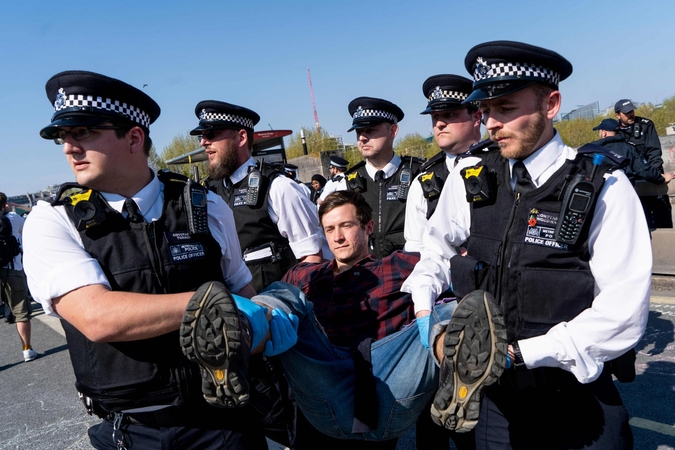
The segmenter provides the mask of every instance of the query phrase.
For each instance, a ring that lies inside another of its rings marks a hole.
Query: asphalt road
[[[99,420],[94,417],[88,416],[78,399],[74,386],[74,378],[64,338],[58,320],[45,316],[39,308],[33,320],[33,346],[42,356],[28,364],[23,362],[19,339],[14,325],[7,325],[0,319],[0,425],[0,449],[45,449],[90,449],[87,428]],[[632,384],[617,384],[629,411],[637,450],[675,450],[675,336],[675,292],[653,291],[648,325],[645,335],[638,345],[637,378]],[[414,429],[400,439],[396,450],[414,450]],[[280,445],[270,442],[270,450],[282,450]]]

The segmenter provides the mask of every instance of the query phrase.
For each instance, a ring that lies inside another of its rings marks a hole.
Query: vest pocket
[[[518,284],[518,310],[522,325],[519,337],[523,338],[532,337],[544,334],[556,324],[571,320],[591,305],[594,298],[594,279],[590,272],[576,269],[568,269],[536,268],[526,267],[521,269]]]
[[[471,292],[479,289],[489,291],[489,282],[490,264],[486,262],[478,260],[469,256],[457,255],[451,258],[451,270],[452,290],[456,297],[462,298]]]

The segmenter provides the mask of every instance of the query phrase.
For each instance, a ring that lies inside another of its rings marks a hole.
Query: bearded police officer
[[[195,113],[199,119],[199,125],[189,133],[199,136],[209,158],[207,187],[221,196],[232,208],[244,259],[253,275],[253,287],[259,291],[273,282],[280,280],[287,270],[298,262],[321,262],[324,239],[318,221],[316,207],[298,184],[274,166],[256,163],[252,156],[254,127],[260,119],[258,114],[247,108],[219,101],[207,100],[196,104]]]
[[[635,146],[640,154],[647,159],[649,165],[660,172],[664,173],[661,144],[653,122],[649,119],[641,117],[635,115],[635,106],[629,99],[621,99],[615,105],[615,114],[620,123],[618,130],[625,137],[627,141]],[[656,196],[652,195],[640,197],[647,220],[650,228],[673,228],[670,200],[668,194]]]
[[[319,206],[330,193],[347,189],[344,173],[347,169],[348,165],[348,161],[341,157],[335,155],[330,157],[329,164],[329,170],[331,177],[324,187],[323,191],[317,203]]]
[[[611,362],[633,348],[644,332],[648,313],[652,257],[648,232],[635,191],[622,171],[612,170],[616,162],[602,147],[590,144],[577,151],[564,145],[552,123],[562,103],[558,83],[572,74],[572,65],[556,52],[518,42],[496,41],[475,46],[466,56],[465,65],[474,78],[474,92],[465,101],[479,101],[486,128],[500,150],[480,152],[481,164],[457,169],[457,176],[451,176],[427,229],[421,261],[401,289],[412,294],[418,316],[431,308],[436,297],[451,285],[458,296],[481,287],[494,295],[505,316],[509,359],[499,382],[485,389],[476,430],[477,448],[632,448],[632,437],[626,412],[609,371],[618,366]],[[481,396],[457,390],[467,386],[480,390],[481,374],[492,369],[492,363],[469,350],[456,356],[446,353],[445,370],[458,369],[451,396],[437,397],[431,412],[441,421],[453,416],[476,417]],[[458,258],[454,247],[466,242],[467,256]]]
[[[472,81],[462,76],[445,74],[431,76],[423,83],[422,92],[428,100],[427,108],[421,113],[430,115],[435,140],[441,151],[424,163],[415,181],[411,185],[406,205],[405,226],[405,250],[411,252],[420,252],[422,248],[422,239],[428,220],[434,212],[445,181],[469,147],[480,140],[481,115],[475,102],[462,104],[472,91]]]
[[[353,119],[352,127],[348,131],[356,130],[358,149],[365,161],[358,163],[345,173],[347,189],[360,192],[373,210],[374,230],[370,237],[370,250],[379,259],[403,248],[405,243],[404,236],[405,207],[409,189],[421,165],[423,160],[408,156],[400,157],[393,152],[393,142],[398,133],[398,124],[404,117],[403,111],[396,105],[386,100],[368,97],[359,97],[349,103],[348,110]]]
[[[54,75],[46,84],[47,95],[55,110],[51,123],[40,131],[40,135],[61,145],[78,183],[65,183],[53,204],[39,202],[29,216],[24,229],[24,261],[30,289],[47,314],[61,317],[79,390],[89,412],[99,415],[104,421],[88,430],[92,445],[97,449],[148,448],[267,448],[260,425],[252,419],[250,408],[234,412],[209,406],[200,395],[201,381],[199,368],[182,355],[178,332],[187,303],[201,284],[218,280],[245,297],[256,293],[250,286],[251,274],[241,258],[232,213],[222,199],[184,177],[169,172],[154,174],[147,161],[151,145],[149,126],[160,115],[160,108],[146,93],[119,80],[91,72],[69,71]]]

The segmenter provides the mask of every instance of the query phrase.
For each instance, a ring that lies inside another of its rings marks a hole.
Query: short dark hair
[[[137,125],[117,124],[112,124],[121,127],[116,129],[115,128],[114,132],[117,138],[120,139],[126,136],[132,128]],[[144,143],[144,147],[143,149],[146,156],[149,156],[152,145],[152,141],[147,131],[143,130],[145,136]]]
[[[6,194],[2,192],[0,192],[0,211],[2,208],[3,210],[6,205],[8,200]]]
[[[350,204],[354,206],[356,210],[356,215],[362,228],[372,220],[372,210],[370,206],[359,192],[346,190],[348,191],[337,191],[328,195],[321,204],[318,211],[319,221],[321,225],[322,219],[325,214],[334,209],[343,205]]]
[[[471,115],[475,113],[479,110],[479,102],[469,102],[465,104],[468,113]]]
[[[549,94],[555,90],[552,86],[546,84],[540,83],[536,83],[532,86],[538,103],[541,103]]]

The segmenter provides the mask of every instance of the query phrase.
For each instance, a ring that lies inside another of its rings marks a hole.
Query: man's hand
[[[294,346],[297,341],[297,331],[299,323],[299,318],[292,313],[288,315],[280,309],[275,309],[271,312],[272,316],[270,323],[271,338],[265,343],[265,349],[263,353],[266,356],[274,356],[282,353]]]
[[[665,181],[665,183],[668,183],[675,178],[675,173],[665,173],[661,175],[664,177]]]
[[[424,310],[417,313],[416,321],[418,329],[420,339],[425,348],[429,350],[429,330],[430,310]]]

